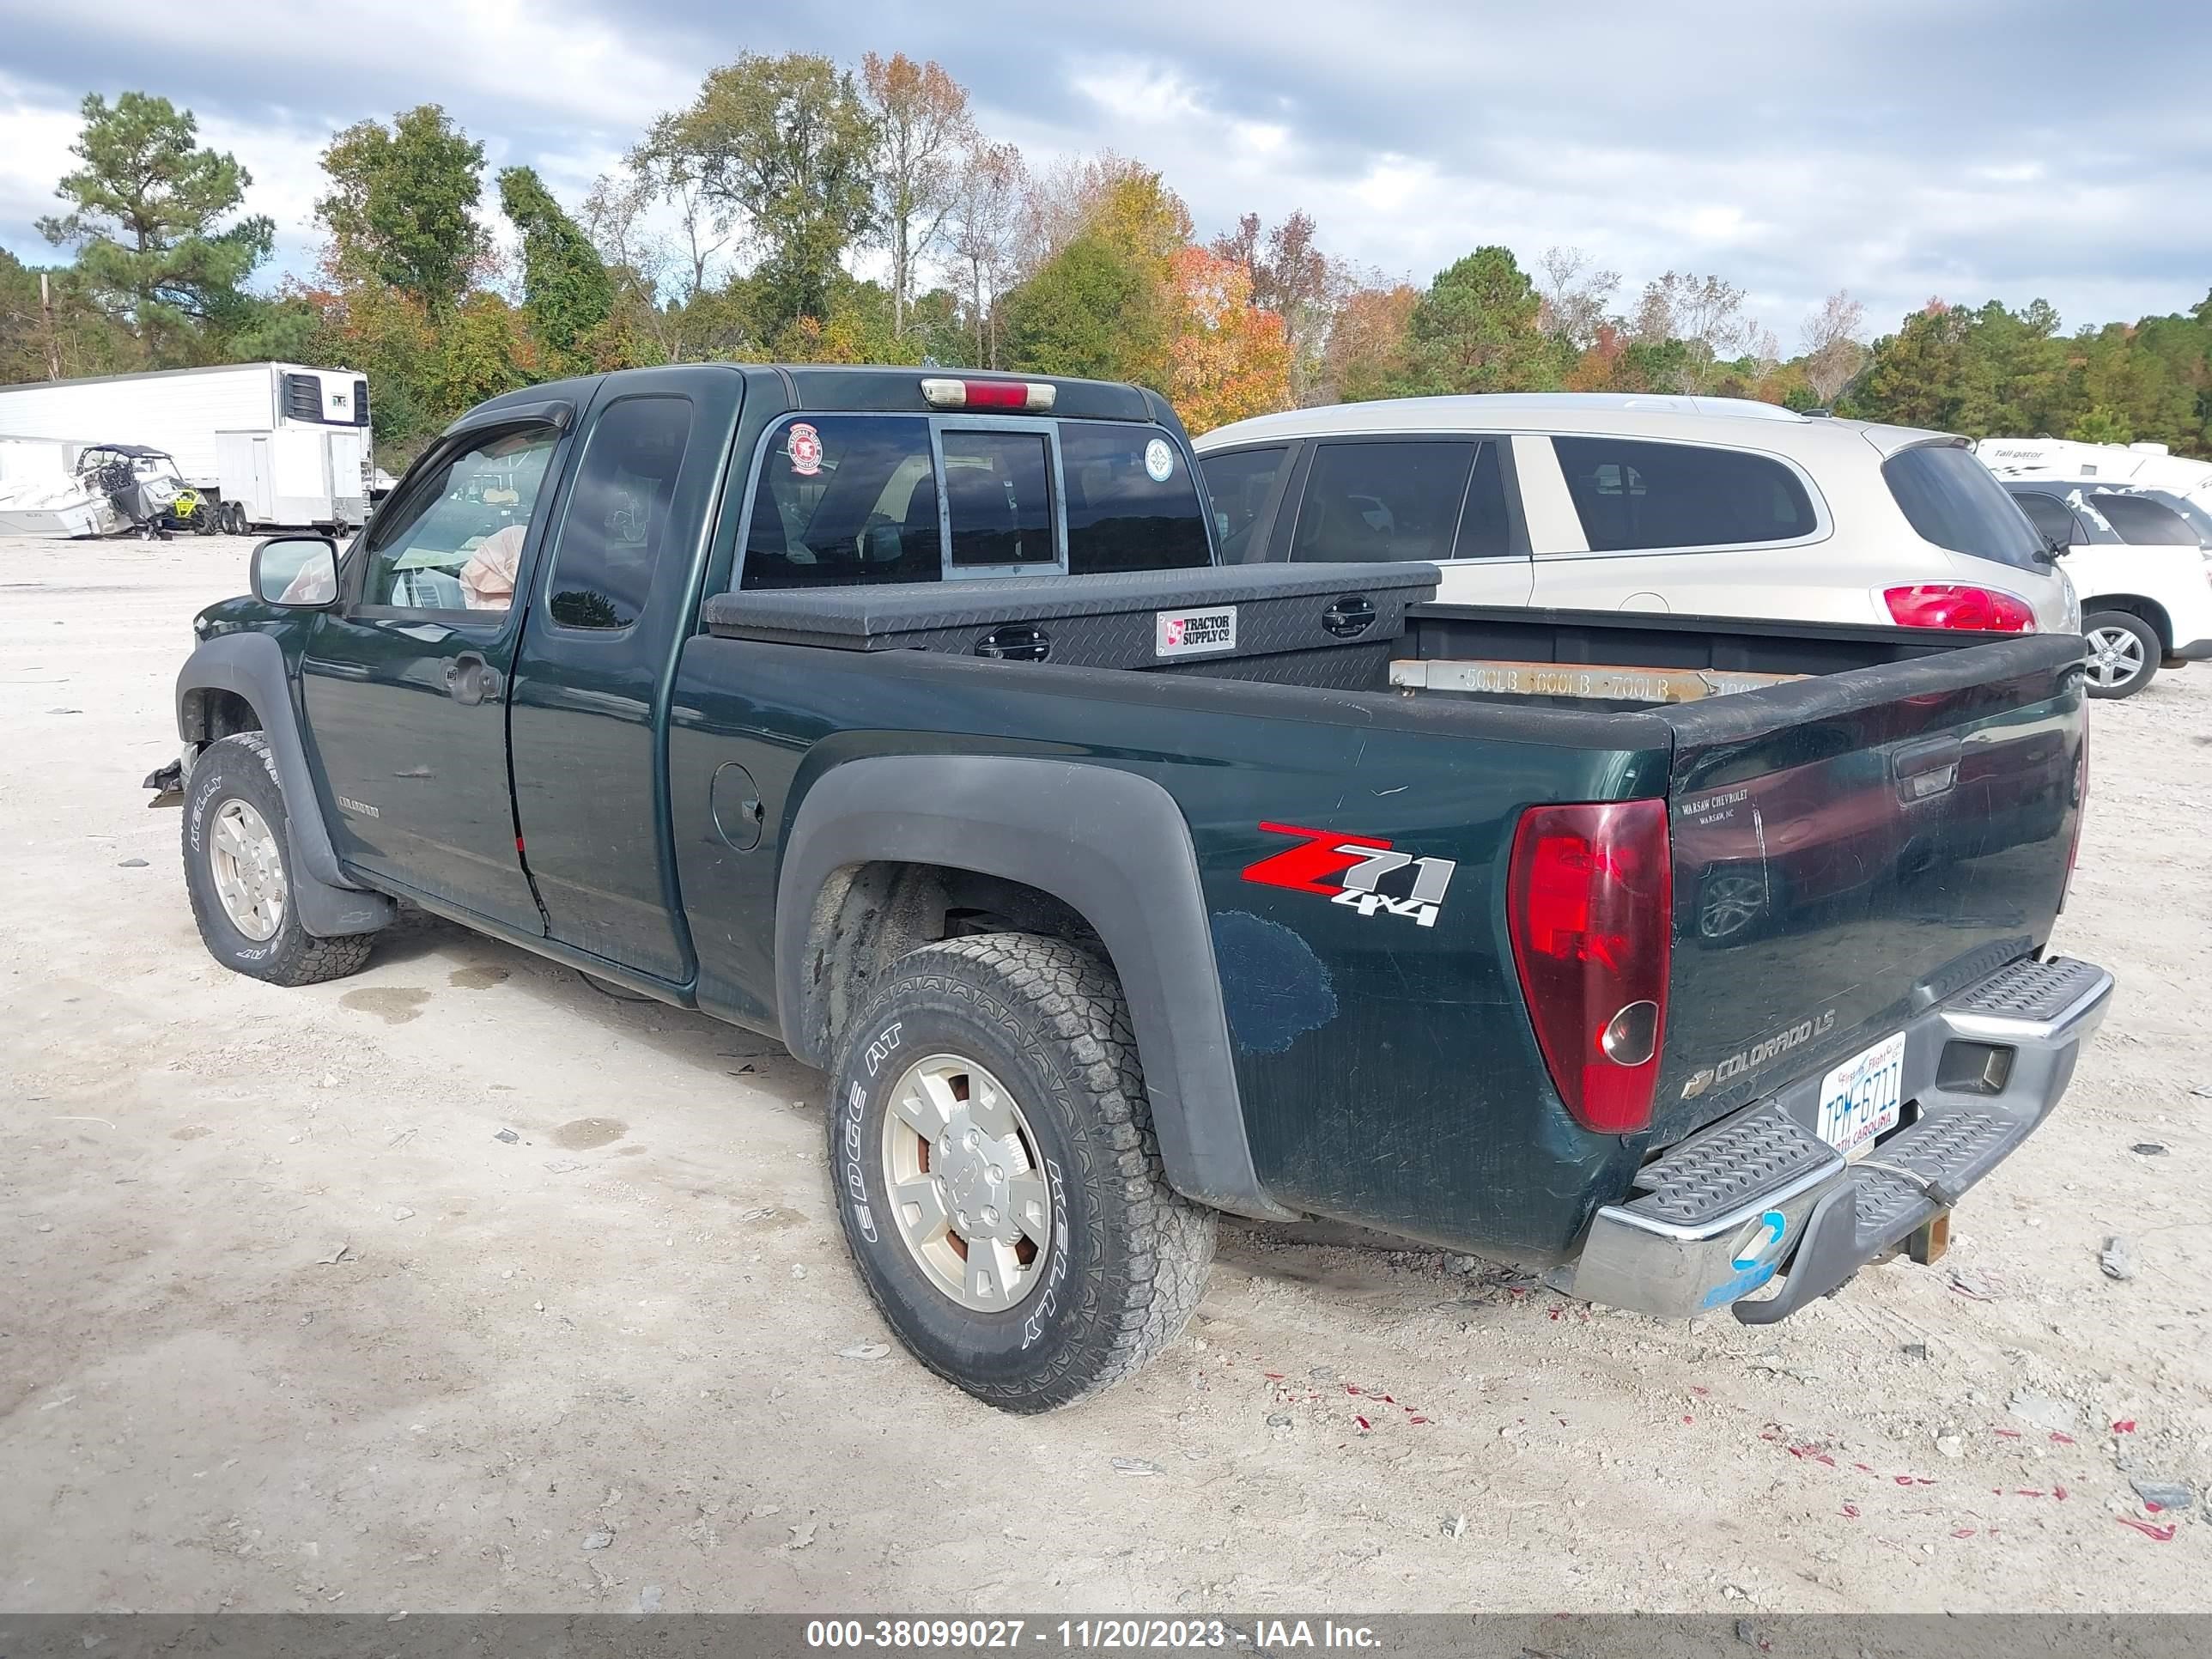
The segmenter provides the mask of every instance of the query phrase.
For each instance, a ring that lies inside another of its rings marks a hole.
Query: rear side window
[[[955,429],[943,431],[944,489],[950,512],[951,563],[957,568],[1011,568],[1030,566],[1054,567],[1058,561],[1051,489],[1050,441],[1043,431],[1000,432]]]
[[[1427,561],[1452,558],[1462,505],[1466,498],[1477,446],[1469,441],[1410,441],[1322,444],[1314,455],[1290,553],[1295,562],[1368,562]]]
[[[2088,496],[2089,505],[2104,518],[2126,544],[2197,546],[2199,539],[2194,529],[2179,514],[2159,502],[2142,497],[2100,491]]]
[[[2072,514],[2057,498],[2043,493],[2010,492],[2038,531],[2051,541],[2063,547],[2085,543],[2087,538],[2077,526]]]
[[[1512,552],[1510,527],[1498,443],[1488,441],[1481,445],[1469,485],[1452,556],[1463,559],[1504,557]]]
[[[643,611],[667,538],[670,512],[691,428],[693,407],[687,398],[655,397],[625,399],[605,411],[594,425],[565,504],[546,587],[549,611],[555,623],[573,629],[617,629],[629,627]]]
[[[742,586],[760,589],[938,580],[943,565],[939,496],[927,419],[904,416],[823,416],[789,422],[772,439],[761,466],[744,545]]]
[[[1883,475],[1893,497],[1913,531],[1923,539],[1950,550],[2023,568],[2037,568],[2044,550],[2042,538],[2015,501],[1969,450],[1959,445],[1921,445],[1899,452],[1882,465]]]
[[[1640,441],[1606,437],[1554,436],[1553,446],[1590,550],[1601,552],[1756,544],[1801,539],[1817,533],[1818,521],[1807,490],[1793,470],[1770,457],[1701,445]]]
[[[1224,562],[1245,562],[1259,554],[1250,544],[1259,514],[1265,506],[1288,450],[1285,446],[1209,455],[1201,459]]]
[[[1213,558],[1194,480],[1182,452],[1158,428],[1131,424],[1068,421],[1058,428],[1066,504],[1068,568],[1072,574],[1203,568]]]

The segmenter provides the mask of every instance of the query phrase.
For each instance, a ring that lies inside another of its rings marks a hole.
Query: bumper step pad
[[[2054,1020],[2095,988],[2109,981],[2109,975],[2097,965],[2075,959],[2056,958],[2040,962],[2027,959],[2019,960],[1947,1005],[1947,1012],[1957,1015],[2041,1023]]]
[[[1638,1172],[1636,1184],[1645,1192],[1626,1207],[1681,1229],[1700,1227],[1740,1210],[1755,1196],[1774,1191],[1830,1166],[1841,1168],[1843,1158],[1777,1106],[1771,1105],[1729,1120],[1698,1134]]]

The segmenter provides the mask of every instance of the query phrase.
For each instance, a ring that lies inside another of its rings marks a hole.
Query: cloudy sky
[[[492,167],[529,161],[572,204],[655,113],[688,100],[703,70],[746,50],[934,57],[970,89],[984,128],[1037,161],[1108,146],[1161,169],[1208,233],[1247,210],[1313,213],[1333,251],[1418,283],[1475,245],[1503,241],[1528,263],[1550,245],[1579,246],[1635,285],[1667,269],[1717,272],[1750,290],[1753,309],[1792,349],[1802,317],[1837,286],[1862,297],[1878,328],[1927,298],[2053,301],[2069,327],[2190,307],[2212,289],[2212,9],[2197,0],[2118,0],[2097,9],[2036,0],[1868,0],[1814,7],[1635,0],[1540,5],[1418,0],[1360,7],[1310,0],[1115,0],[1077,5],[977,0],[922,6],[867,0],[698,6],[681,0],[211,0],[131,9],[0,0],[0,244],[28,258],[52,257],[38,234],[87,91],[154,90],[197,112],[206,140],[236,153],[255,176],[249,204],[276,219],[285,266],[312,264],[318,152],[336,126],[435,100],[487,144]]]

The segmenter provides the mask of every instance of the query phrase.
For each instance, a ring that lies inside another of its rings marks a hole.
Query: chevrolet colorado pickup
[[[471,411],[426,451],[349,548],[296,538],[257,548],[247,595],[209,607],[178,684],[185,885],[206,947],[236,971],[294,986],[355,972],[403,900],[640,994],[771,1035],[829,1074],[825,1133],[833,1194],[862,1280],[911,1352],[958,1387],[1014,1412],[1066,1405],[1125,1376],[1176,1334],[1203,1291],[1217,1215],[1328,1218],[1534,1268],[1571,1295],[1654,1314],[1778,1320],[1882,1256],[1939,1250],[1949,1210],[2052,1109],[2111,994],[2106,972],[2045,949],[2069,876],[2086,779],[2081,639],[1433,605],[1430,564],[1227,566],[1182,428],[1158,397],[1126,386],[915,371],[703,365],[629,371],[509,393]]]

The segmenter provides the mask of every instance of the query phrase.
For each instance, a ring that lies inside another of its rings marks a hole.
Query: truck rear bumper
[[[1772,1323],[1831,1291],[1948,1210],[2035,1130],[2065,1091],[2081,1048],[2104,1018],[2115,981],[2106,970],[2084,961],[2021,959],[1906,1024],[1908,1067],[1923,1078],[1905,1123],[1851,1162],[1813,1133],[1819,1079],[1806,1079],[1696,1134],[1638,1172],[1637,1197],[1597,1212],[1579,1259],[1554,1281],[1579,1297],[1663,1316],[1692,1317],[1729,1304],[1744,1323]],[[1779,1276],[1782,1288],[1771,1297],[1744,1301]]]

